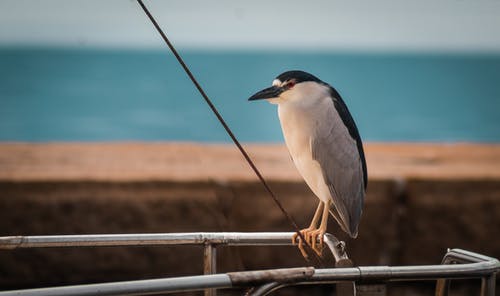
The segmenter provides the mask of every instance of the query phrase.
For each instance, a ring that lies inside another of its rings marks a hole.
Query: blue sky
[[[149,1],[145,2],[174,42],[180,47],[189,48],[230,49],[281,49],[383,51],[419,51],[500,52],[500,0],[394,0],[360,1],[353,0],[337,1],[234,1],[230,0],[218,1],[173,0],[167,1]],[[83,1],[63,0],[0,0],[0,46],[36,45],[49,46],[142,48],[158,48],[164,46],[136,2],[129,0],[87,0]]]

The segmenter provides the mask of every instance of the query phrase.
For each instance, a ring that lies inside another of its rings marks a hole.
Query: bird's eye
[[[294,87],[296,83],[294,83],[296,82],[292,80],[287,83],[287,88],[290,89]]]

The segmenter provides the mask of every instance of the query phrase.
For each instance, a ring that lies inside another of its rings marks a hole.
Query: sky
[[[332,1],[321,0],[313,1],[237,1],[231,0],[209,1],[181,0],[159,1],[145,0],[146,4],[170,38],[177,46],[186,48],[225,49],[336,50],[379,51],[417,51],[500,52],[500,0],[389,0],[367,1],[354,0]],[[114,48],[159,48],[164,46],[143,12],[134,0],[87,0],[83,1],[65,0],[0,0],[0,46],[50,46]]]

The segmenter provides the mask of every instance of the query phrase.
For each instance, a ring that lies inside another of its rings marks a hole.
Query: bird
[[[271,86],[256,93],[250,97],[248,101],[265,100],[277,106],[278,115],[284,139],[292,160],[307,185],[319,200],[318,204],[309,227],[305,228],[294,234],[291,242],[297,245],[303,256],[307,258],[307,253],[304,248],[302,236],[315,253],[321,256],[323,248],[323,237],[326,232],[329,212],[344,231],[352,238],[356,238],[362,213],[367,184],[367,168],[362,140],[354,120],[345,103],[336,89],[313,75],[299,70],[283,72],[273,80]]]

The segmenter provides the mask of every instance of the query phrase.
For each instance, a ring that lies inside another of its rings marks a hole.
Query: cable
[[[295,221],[284,208],[265,180],[260,172],[233,133],[225,121],[204,91],[173,45],[169,40],[147,8],[144,4],[142,0],[137,0],[137,1],[157,30],[187,74],[206,102],[224,128],[232,140],[246,160],[276,204],[292,226],[294,227],[300,238],[312,251],[312,248],[305,239]],[[320,263],[322,262],[320,257],[313,251],[313,253]]]

